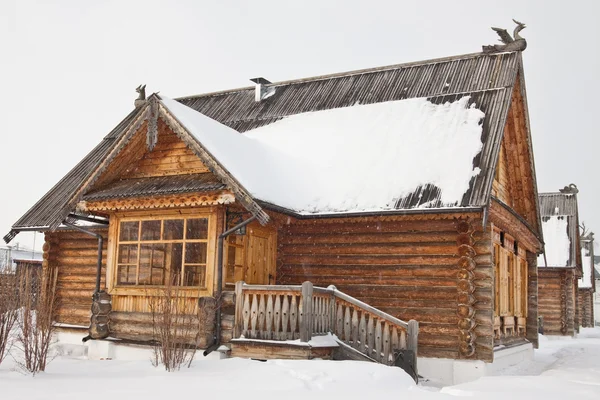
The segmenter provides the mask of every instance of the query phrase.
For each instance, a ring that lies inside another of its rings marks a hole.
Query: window
[[[116,279],[117,286],[162,286],[171,283],[177,286],[206,287],[206,276],[208,245],[208,232],[209,218],[194,217],[178,218],[165,217],[161,219],[134,219],[120,220],[118,228]]]
[[[495,295],[494,307],[495,323],[495,329],[499,330],[501,324],[505,335],[525,332],[525,318],[527,314],[527,271],[526,250],[509,235],[494,228],[493,233],[495,283],[494,291]],[[517,331],[513,330],[517,319]],[[499,338],[500,333],[496,332]]]

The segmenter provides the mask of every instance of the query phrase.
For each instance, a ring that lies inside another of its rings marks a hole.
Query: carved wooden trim
[[[235,202],[235,197],[229,191],[209,194],[201,194],[197,193],[155,197],[129,198],[92,201],[83,201],[78,204],[78,208],[83,211],[110,211],[133,210],[174,208],[189,207],[206,206],[224,204],[230,204]]]
[[[473,235],[474,230],[470,220],[458,220],[456,227],[458,235],[457,240],[459,260],[457,264],[458,270],[456,275],[457,279],[457,305],[458,326],[460,334],[459,339],[459,350],[461,358],[471,358],[475,353],[475,345],[476,335],[474,331],[476,326],[474,305],[476,301],[473,295],[476,288],[474,281],[474,271],[476,267],[476,263],[474,259],[476,252],[473,246],[474,242]]]

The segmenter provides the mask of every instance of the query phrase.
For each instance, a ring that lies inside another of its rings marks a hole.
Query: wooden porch
[[[259,359],[309,359],[313,358],[361,360],[400,366],[416,377],[416,362],[418,335],[418,322],[414,320],[405,322],[368,305],[338,290],[333,285],[326,288],[313,286],[312,282],[305,282],[301,285],[249,285],[241,281],[235,285],[233,325],[224,308],[222,328],[232,327],[232,338],[229,342],[232,356]]]

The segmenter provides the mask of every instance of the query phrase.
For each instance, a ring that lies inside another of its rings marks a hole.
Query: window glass
[[[186,239],[190,240],[191,239],[207,239],[208,229],[208,219],[204,218],[200,219],[187,219]]]
[[[128,221],[126,222],[120,222],[120,232],[119,241],[138,241],[139,225],[139,221]]]
[[[119,245],[119,255],[118,264],[137,264],[137,256],[138,244],[129,244],[125,245]]]
[[[184,281],[183,286],[205,286],[205,266],[190,266],[186,265],[185,270]]]
[[[185,254],[185,264],[202,264],[206,263],[207,257],[207,244],[201,242],[197,243],[193,242],[191,243],[186,243]]]
[[[184,220],[180,219],[175,220],[165,220],[164,225],[163,240],[179,240],[183,239]]]
[[[141,232],[141,240],[143,241],[156,240],[160,240],[161,234],[161,220],[153,221],[142,221]]]

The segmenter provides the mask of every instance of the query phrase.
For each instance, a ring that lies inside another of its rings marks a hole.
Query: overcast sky
[[[572,182],[579,186],[580,217],[590,229],[600,232],[599,195],[595,158],[600,134],[597,123],[600,63],[600,1],[404,1],[394,0],[292,1],[58,1],[0,0],[0,106],[2,121],[0,132],[0,236],[104,137],[132,109],[136,86],[145,82],[148,93],[159,91],[170,98],[250,85],[248,79],[259,76],[276,81],[481,51],[479,46],[498,40],[490,26],[506,27],[512,33],[512,17],[528,24],[522,34],[528,41],[524,64],[539,191],[554,191]],[[21,234],[11,243],[32,244],[32,235]]]

